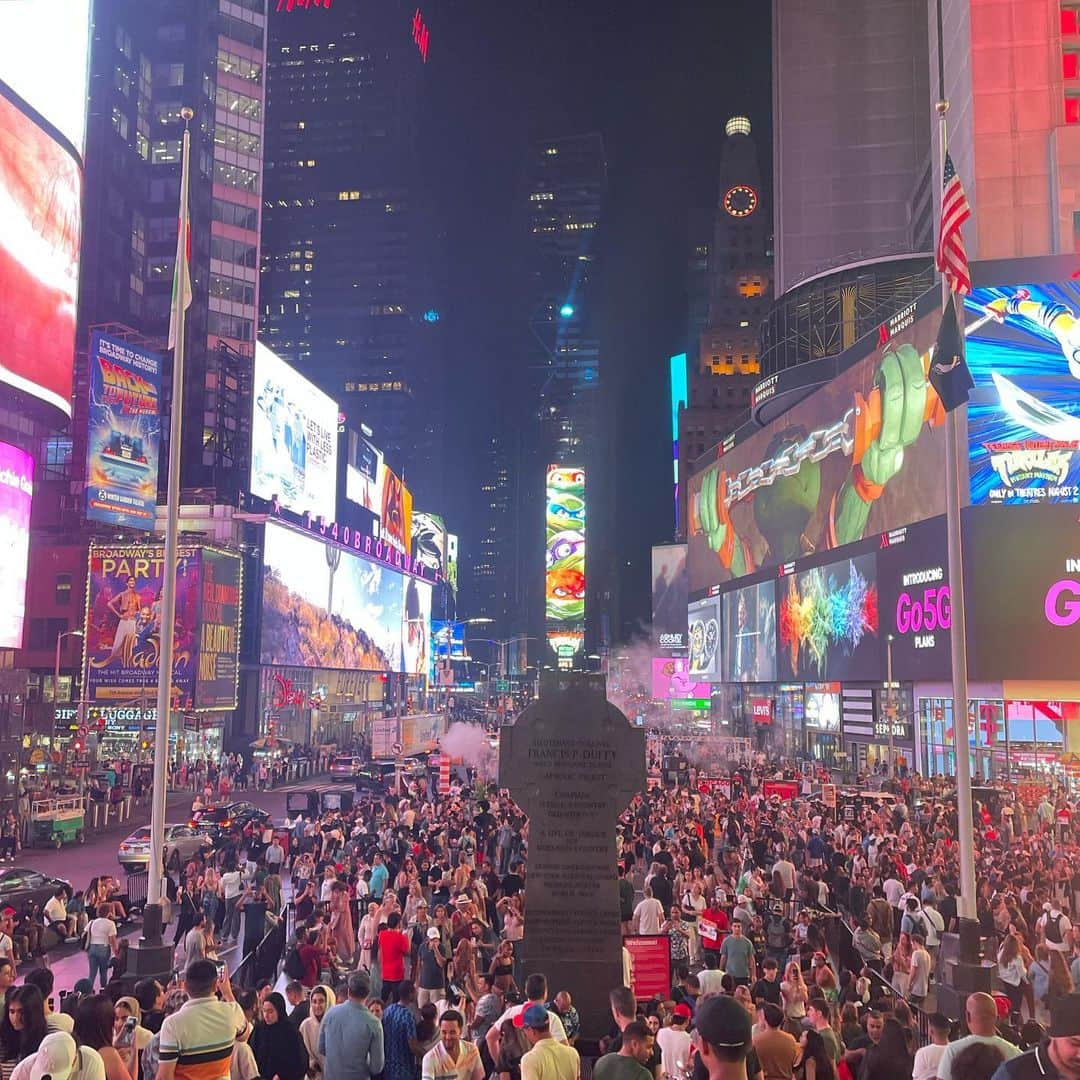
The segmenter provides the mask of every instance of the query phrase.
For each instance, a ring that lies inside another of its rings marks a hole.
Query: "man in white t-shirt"
[[[965,1021],[970,1034],[946,1046],[938,1063],[936,1074],[939,1080],[952,1080],[951,1065],[958,1055],[969,1046],[978,1043],[986,1043],[999,1049],[1007,1062],[1020,1054],[1020,1049],[996,1034],[998,1017],[996,1003],[989,994],[979,992],[968,995],[965,1007]]]
[[[489,1028],[485,1037],[485,1041],[492,1061],[498,1061],[501,1044],[502,1026],[508,1020],[512,1020],[517,1028],[524,1028],[524,1013],[533,1003],[543,1006],[548,999],[548,989],[546,977],[540,973],[534,973],[527,976],[524,987],[527,1000],[521,1005],[515,1005],[507,1008]],[[569,1044],[562,1021],[558,1014],[548,1010],[550,1014],[550,1022],[549,1029],[552,1037],[561,1043]]]
[[[912,1076],[912,1080],[933,1080],[937,1075],[937,1067],[948,1044],[951,1023],[948,1018],[940,1013],[934,1013],[929,1018],[929,1028],[932,1041],[918,1050],[915,1055]]]
[[[230,941],[235,943],[239,932],[240,917],[237,905],[243,891],[242,876],[240,870],[234,867],[222,874],[220,878],[222,895],[225,901],[225,913],[221,929],[222,938],[223,942]]]
[[[635,908],[632,920],[633,929],[636,934],[649,935],[659,934],[661,925],[664,919],[664,913],[662,903],[653,897],[651,887],[647,885],[644,888],[644,898]]]
[[[663,1075],[668,1080],[677,1080],[689,1074],[692,1051],[691,1038],[687,1028],[692,1015],[690,1007],[681,1001],[674,1009],[671,1026],[662,1027],[656,1035],[656,1041],[661,1051],[661,1067]]]
[[[1036,924],[1036,930],[1048,949],[1067,955],[1072,951],[1071,935],[1072,925],[1068,917],[1062,911],[1058,901],[1054,899],[1043,905],[1044,914],[1040,917]]]
[[[440,1041],[422,1057],[421,1080],[483,1080],[484,1072],[478,1049],[474,1044],[461,1038],[465,1022],[461,1013],[454,1009],[446,1009],[439,1020]]]

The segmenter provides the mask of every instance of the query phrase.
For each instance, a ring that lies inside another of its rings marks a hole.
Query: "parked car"
[[[28,900],[43,906],[61,885],[71,885],[66,880],[49,876],[25,867],[10,867],[0,872],[0,908],[9,906],[19,911]]]
[[[360,757],[348,755],[336,755],[333,760],[330,767],[330,777],[333,782],[350,782],[356,779],[360,772],[363,763]]]
[[[220,806],[207,808],[194,813],[189,823],[191,827],[208,836],[214,841],[229,830],[236,827],[245,828],[251,821],[261,826],[270,820],[271,814],[248,802],[235,802]]]
[[[205,832],[201,832],[189,824],[170,824],[165,826],[164,839],[164,857],[166,868],[178,869],[200,851],[212,849],[213,841]],[[151,841],[151,831],[148,825],[136,830],[119,845],[118,861],[125,872],[132,873],[145,870],[149,862]]]

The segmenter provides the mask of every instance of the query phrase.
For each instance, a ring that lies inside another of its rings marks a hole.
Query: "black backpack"
[[[1045,938],[1048,943],[1059,944],[1063,943],[1063,938],[1061,930],[1061,922],[1062,914],[1054,915],[1048,913],[1045,924]]]
[[[295,946],[289,950],[286,956],[283,969],[285,974],[294,979],[301,979],[305,972],[303,963],[299,955],[299,947]]]

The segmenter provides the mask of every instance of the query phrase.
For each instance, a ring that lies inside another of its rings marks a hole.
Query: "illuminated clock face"
[[[725,193],[723,201],[724,208],[728,214],[734,217],[746,217],[753,213],[757,206],[758,196],[754,189],[746,185],[736,185]]]

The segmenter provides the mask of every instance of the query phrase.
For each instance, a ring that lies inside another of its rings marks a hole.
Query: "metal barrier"
[[[148,889],[148,871],[145,870],[126,874],[126,893],[130,902],[130,907],[140,909],[146,905]]]
[[[262,979],[276,980],[278,966],[284,955],[288,929],[291,904],[285,904],[280,912],[277,923],[266,932],[256,948],[243,957],[235,971],[230,973],[230,981],[234,986],[243,989],[252,989]]]

